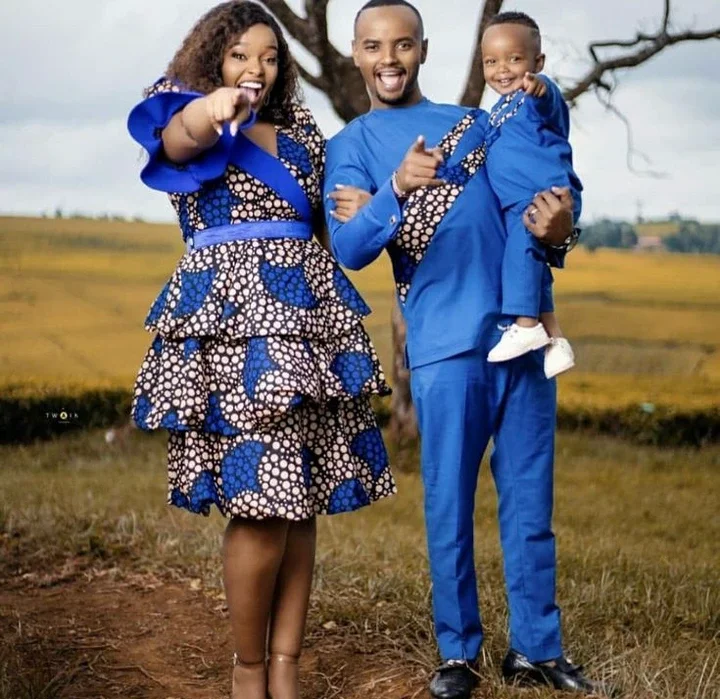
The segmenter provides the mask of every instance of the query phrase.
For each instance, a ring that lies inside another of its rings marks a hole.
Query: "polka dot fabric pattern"
[[[371,396],[390,392],[374,348],[361,322],[371,311],[334,260],[314,239],[242,239],[188,250],[150,308],[144,327],[154,335],[135,381],[132,418],[144,430],[168,429],[169,503],[194,513],[209,514],[214,504],[225,517],[306,519],[315,515],[351,511],[396,492],[386,453],[369,401]],[[281,194],[237,164],[228,164],[223,175],[203,182],[197,191],[169,192],[185,240],[199,230],[254,221],[299,221],[303,218]],[[322,206],[320,187],[323,172],[325,142],[307,109],[296,107],[292,125],[277,126],[278,160],[299,184],[315,212]],[[166,80],[152,87],[152,94],[179,89]]]
[[[286,163],[295,168],[306,176],[311,174],[313,167],[306,148],[283,133],[278,133],[277,137],[278,157]]]
[[[424,257],[440,224],[462,192],[468,181],[484,166],[487,153],[487,146],[484,142],[452,166],[443,165],[438,171],[438,176],[445,180],[445,184],[430,188],[421,188],[413,192],[406,202],[402,224],[395,239],[387,246],[392,263],[398,297],[403,304],[407,298],[415,271]],[[473,124],[477,117],[478,111],[472,110],[440,141],[439,146],[443,151],[446,163],[450,160],[462,137]]]
[[[349,333],[371,311],[333,258],[316,242],[297,239],[251,239],[208,246],[185,253],[145,319],[145,330],[173,339],[223,336],[231,338],[277,335],[301,336],[308,339],[321,339]]]
[[[395,493],[396,487],[389,468],[385,451],[370,446],[383,444],[373,415],[366,400],[331,402],[321,406],[311,403],[299,407],[270,428],[255,430],[231,437],[194,430],[170,432],[169,441],[169,481],[168,502],[206,516],[214,504],[223,515],[257,519],[276,517],[298,521],[320,514],[335,514],[354,510]]]
[[[146,430],[158,429],[171,419],[176,430],[200,429],[221,434],[250,431],[284,420],[285,414],[306,403],[322,404],[335,400],[359,399],[371,395],[385,395],[390,393],[375,351],[362,325],[358,324],[349,334],[322,341],[308,342],[296,337],[268,337],[231,340],[216,338],[203,340],[197,350],[188,352],[187,345],[195,340],[176,341],[156,339],[146,354],[135,385],[133,417],[137,425]]]
[[[207,187],[207,191],[204,196],[200,199],[198,208],[199,218],[205,227],[211,227],[224,225],[231,217],[231,212],[234,211],[243,200],[234,190],[228,187],[225,182],[221,180],[217,180]]]

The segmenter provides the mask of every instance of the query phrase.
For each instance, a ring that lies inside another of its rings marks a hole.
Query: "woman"
[[[369,395],[389,392],[376,355],[360,320],[370,311],[333,259],[311,236],[319,231],[325,141],[309,112],[298,104],[297,74],[286,43],[275,20],[256,3],[224,2],[205,14],[187,36],[167,70],[130,114],[128,126],[133,137],[147,149],[150,158],[141,175],[147,186],[170,193],[188,249],[146,318],[146,329],[157,334],[140,369],[135,388],[133,419],[143,430],[169,429],[169,503],[207,515],[213,503],[229,520],[223,546],[224,581],[235,645],[233,699],[298,699],[297,663],[303,638],[315,553],[315,516],[354,510],[396,491],[382,440],[369,404]]]

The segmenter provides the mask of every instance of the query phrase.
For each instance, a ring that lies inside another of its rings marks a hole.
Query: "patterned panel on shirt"
[[[524,104],[526,98],[526,94],[522,89],[505,96],[495,105],[490,113],[486,135],[486,144],[489,149],[500,135],[502,125],[510,119],[517,115]]]
[[[422,187],[411,194],[404,207],[403,220],[396,237],[387,247],[392,262],[397,292],[401,302],[405,302],[416,270],[426,253],[438,228],[470,179],[478,172],[485,162],[487,149],[484,142],[453,166],[441,165],[436,175],[447,183],[434,187]],[[479,110],[472,110],[451,131],[446,134],[438,145],[443,151],[446,163],[450,160],[463,136],[474,123],[479,114]]]

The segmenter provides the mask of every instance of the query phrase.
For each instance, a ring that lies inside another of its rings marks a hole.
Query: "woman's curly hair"
[[[199,20],[188,34],[166,70],[166,76],[192,90],[207,94],[222,86],[222,66],[225,53],[233,41],[257,23],[267,25],[275,33],[278,43],[278,77],[267,100],[258,113],[259,118],[280,124],[286,124],[292,120],[292,107],[301,99],[297,69],[281,29],[275,19],[261,6],[247,0],[233,0],[219,4],[209,11]]]

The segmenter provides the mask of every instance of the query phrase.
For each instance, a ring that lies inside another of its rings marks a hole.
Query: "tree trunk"
[[[391,416],[389,426],[389,436],[396,445],[400,447],[418,438],[417,419],[410,392],[410,373],[405,363],[406,327],[396,298],[392,311],[391,318],[393,356],[392,373],[392,379],[393,391],[391,403]]]

